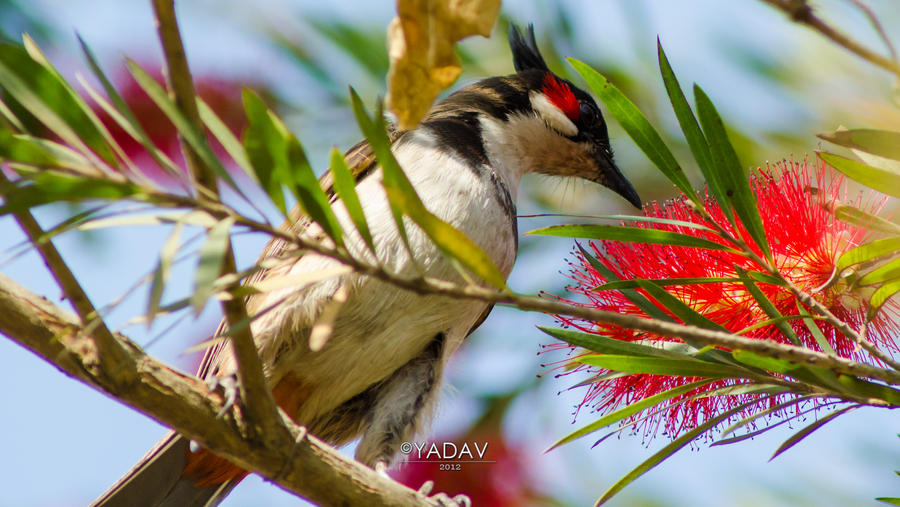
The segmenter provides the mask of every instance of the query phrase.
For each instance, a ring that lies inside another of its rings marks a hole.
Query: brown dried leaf
[[[388,105],[397,117],[400,129],[414,128],[424,116],[439,93],[451,85],[461,73],[461,67],[453,49],[456,41],[473,34],[489,36],[500,9],[501,0],[397,0],[398,17],[393,20],[388,29],[388,44],[390,60]]]

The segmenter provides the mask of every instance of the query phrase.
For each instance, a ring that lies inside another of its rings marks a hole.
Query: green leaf
[[[900,257],[887,263],[868,273],[858,281],[858,285],[870,285],[882,283],[888,280],[900,277]]]
[[[851,130],[841,130],[833,132],[817,134],[819,138],[850,149],[859,150],[889,159],[900,161],[900,132],[870,129],[853,129]]]
[[[876,497],[875,500],[891,505],[900,506],[900,497]]]
[[[774,459],[781,454],[801,441],[823,425],[835,418],[843,414],[856,409],[860,407],[857,405],[853,405],[832,413],[816,421],[802,429],[787,440],[776,450],[770,459],[770,461]]]
[[[776,326],[781,333],[793,344],[797,346],[802,346],[802,343],[788,321],[784,320],[784,316],[782,315],[771,301],[759,288],[754,282],[747,277],[747,272],[739,266],[735,265],[735,270],[742,279],[745,286],[756,301],[759,306],[772,320],[772,324]]]
[[[900,234],[900,226],[885,219],[869,213],[852,206],[844,205],[839,205],[834,208],[833,213],[837,219],[869,230],[893,234]]]
[[[665,401],[704,386],[715,380],[700,380],[676,387],[629,404],[622,408],[604,416],[597,420],[573,432],[554,443],[546,452],[586,435],[602,429],[640,412],[647,408],[655,406]]]
[[[894,407],[900,406],[900,390],[886,385],[870,382],[853,376],[845,375],[838,375],[837,380],[844,388],[858,396],[883,400]]]
[[[92,71],[101,83],[112,104],[112,108],[102,97],[91,95],[128,135],[139,142],[158,165],[178,181],[182,176],[182,171],[163,151],[157,148],[141,125],[128,105],[103,72],[90,49],[81,37],[77,35],[82,50]]]
[[[25,108],[66,143],[85,153],[94,153],[109,165],[116,165],[116,159],[98,125],[102,125],[90,109],[62,78],[56,70],[44,59],[44,64],[34,60],[22,47],[6,44],[0,44],[0,85]],[[42,57],[38,51],[36,55]]]
[[[343,231],[330,205],[329,199],[324,192],[310,165],[299,140],[292,134],[288,133],[286,137],[287,158],[289,166],[289,171],[293,178],[291,188],[305,212],[313,219],[338,246],[343,246]],[[274,113],[269,114],[274,117]]]
[[[687,277],[683,278],[649,279],[619,280],[608,282],[593,289],[595,291],[600,291],[630,289],[639,287],[639,281],[645,281],[653,283],[661,287],[705,284],[714,283],[741,283],[742,279],[735,277]],[[782,285],[784,283],[765,273],[759,272],[746,272],[750,278],[763,283],[771,283],[777,285]]]
[[[113,182],[106,179],[97,179],[71,176],[48,170],[43,170],[2,190],[5,203],[0,208],[0,215],[22,211],[37,206],[61,201],[70,202],[78,202],[91,199],[114,200],[135,195],[141,191],[138,187],[130,183]]]
[[[213,135],[225,149],[228,154],[241,169],[257,183],[256,175],[251,166],[245,150],[242,144],[229,128],[212,109],[209,105],[198,96],[197,101],[198,110],[202,121]]]
[[[233,216],[220,221],[210,229],[205,242],[200,250],[198,266],[195,275],[195,284],[194,291],[190,298],[190,302],[195,314],[199,315],[205,306],[208,298],[212,294],[214,285],[221,272],[230,241],[230,229],[235,221]]]
[[[727,246],[705,239],[669,231],[636,227],[589,224],[572,224],[551,226],[531,231],[528,235],[540,235],[618,241],[637,243],[660,244],[691,247],[718,250],[734,251]]]
[[[701,125],[709,143],[713,159],[724,194],[749,234],[767,258],[771,258],[771,253],[759,213],[755,197],[751,191],[748,178],[738,159],[733,146],[728,138],[723,121],[709,98],[699,86],[695,85],[694,92]]]
[[[519,215],[520,218],[554,217],[586,219],[613,220],[621,221],[629,223],[633,222],[652,223],[678,226],[710,232],[716,232],[704,225],[689,221],[647,216],[625,215],[618,214],[606,215],[577,215],[558,213],[539,213],[541,214]]]
[[[555,338],[586,349],[603,354],[655,357],[660,357],[678,359],[693,360],[692,356],[669,351],[661,347],[656,347],[610,338],[600,335],[565,329],[552,328],[537,326],[541,331]]]
[[[883,283],[872,295],[869,302],[869,307],[867,311],[867,319],[870,321],[874,320],[881,307],[894,295],[900,292],[900,277]]]
[[[194,128],[160,84],[135,62],[129,59],[127,63],[130,72],[138,84],[164,113],[202,161],[214,174],[225,182],[240,195],[246,198],[231,176],[225,169],[208,144],[204,133]]]
[[[285,141],[282,133],[277,130],[276,126],[271,120],[266,107],[258,96],[246,89],[241,92],[248,124],[243,133],[243,146],[249,161],[255,173],[255,178],[261,185],[275,205],[286,215],[287,211],[283,188],[290,180],[289,169],[287,165]]]
[[[896,254],[900,249],[900,237],[891,237],[873,241],[854,248],[841,255],[836,264],[835,269],[839,273],[853,265],[865,262],[885,256]]]
[[[708,420],[703,424],[685,433],[667,445],[627,474],[615,484],[607,490],[597,502],[598,506],[605,503],[622,489],[639,477],[653,468],[698,437],[718,424],[757,402],[754,400],[727,411]]]
[[[661,44],[658,39],[658,57],[660,69],[671,104],[693,155],[704,177],[711,192],[721,205],[722,209],[732,221],[732,211],[725,198],[725,194],[718,176],[706,138],[702,132],[695,116],[687,101],[667,58]],[[695,203],[702,206],[703,203],[695,199]]]
[[[367,224],[361,204],[355,188],[357,182],[350,170],[344,157],[338,149],[332,148],[330,170],[333,177],[333,187],[337,195],[342,201],[358,232],[373,255],[377,255],[373,238]]]
[[[146,314],[147,328],[150,329],[154,319],[160,310],[160,305],[164,290],[173,262],[175,256],[179,250],[181,234],[184,224],[180,222],[175,224],[171,234],[164,244],[160,252],[159,259],[153,274],[147,308]]]
[[[649,317],[659,320],[669,322],[674,322],[674,319],[657,306],[642,294],[633,289],[623,289],[619,292],[641,310]],[[584,258],[588,261],[592,268],[599,272],[606,280],[613,281],[621,281],[619,277],[611,270],[605,266],[583,248],[580,243],[576,242],[576,244]]]
[[[640,288],[648,292],[651,297],[652,297],[686,324],[708,329],[725,332],[730,332],[726,328],[702,315],[681,300],[671,294],[652,282],[645,280],[636,280]]]
[[[682,169],[658,133],[635,105],[605,77],[587,65],[573,58],[567,60],[583,78],[594,93],[604,102],[609,112],[618,122],[635,143],[646,155],[674,185],[693,201],[700,204],[699,199]]]
[[[732,352],[732,357],[741,363],[777,373],[786,374],[790,374],[802,367],[801,365],[789,362],[789,361],[762,356],[745,350],[736,350]]]
[[[602,355],[589,355],[578,358],[577,361],[586,364],[619,372],[634,374],[647,374],[690,377],[725,378],[731,377],[742,378],[744,371],[727,365],[694,359],[683,359],[652,357],[642,357],[604,354]]]
[[[383,171],[383,184],[389,200],[395,212],[395,217],[402,232],[402,219],[396,215],[397,211],[408,216],[422,229],[442,252],[450,258],[457,260],[465,267],[488,283],[499,289],[506,289],[505,278],[487,254],[476,244],[464,234],[427,210],[394,157],[390,149],[390,141],[385,130],[383,115],[376,115],[374,120],[369,117],[359,97],[351,87],[351,97],[357,120],[366,138],[369,142]]]
[[[900,197],[900,174],[870,166],[863,163],[833,154],[825,152],[817,151],[818,156],[825,162],[847,176],[873,189],[890,196],[896,197]]]
[[[804,318],[804,323],[818,344],[822,352],[834,355],[836,353],[818,326],[815,320],[798,299],[796,300],[796,304],[798,311]]]

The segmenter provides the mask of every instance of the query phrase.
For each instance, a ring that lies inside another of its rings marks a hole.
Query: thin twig
[[[81,321],[83,326],[93,326],[92,337],[98,341],[98,348],[104,352],[97,358],[105,368],[126,371],[130,368],[128,355],[121,348],[111,332],[53,243],[51,238],[45,238],[45,232],[31,213],[26,209],[13,214],[20,227],[41,256],[64,295],[72,304]],[[2,169],[0,169],[0,187],[12,185]]]
[[[860,0],[848,0],[864,13],[864,15],[868,18],[874,29],[884,43],[888,50],[892,60],[896,63],[898,60],[897,52],[892,42],[886,33],[880,21],[877,16],[871,8]]]
[[[265,378],[261,361],[249,326],[239,326],[238,323],[246,321],[248,315],[242,298],[232,298],[221,303],[229,330],[237,366],[243,406],[248,411],[248,418],[257,425],[258,436],[277,441],[288,438],[285,428],[277,418],[277,406]],[[175,13],[173,0],[152,0],[157,23],[159,35],[168,68],[167,83],[178,107],[197,131],[204,132],[203,124],[199,114],[193,82],[187,61]],[[207,195],[214,197],[218,194],[216,178],[213,172],[203,164],[200,158],[183,138],[179,137],[188,166],[199,189],[198,195],[201,202],[209,201]],[[229,239],[221,275],[235,273],[236,265],[232,246]]]
[[[900,64],[871,50],[830,26],[814,14],[811,6],[804,0],[760,0],[788,15],[792,21],[808,26],[847,50],[876,65],[894,74],[900,79]]]

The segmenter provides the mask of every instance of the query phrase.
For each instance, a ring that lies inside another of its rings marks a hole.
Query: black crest
[[[513,56],[515,69],[519,72],[533,69],[549,71],[549,69],[538,49],[536,44],[533,25],[529,24],[524,38],[516,24],[510,24],[509,29],[509,42]]]

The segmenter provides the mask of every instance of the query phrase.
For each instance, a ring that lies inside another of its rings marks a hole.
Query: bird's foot
[[[206,382],[209,389],[213,392],[217,392],[222,395],[225,402],[222,408],[217,414],[217,418],[220,418],[236,404],[239,398],[240,394],[238,379],[236,373],[223,376],[217,375],[209,378]]]
[[[445,493],[439,492],[430,496],[429,495],[434,487],[434,481],[428,480],[419,488],[418,492],[425,496],[435,504],[441,507],[471,507],[472,503],[470,498],[463,494],[458,494],[452,497]]]

